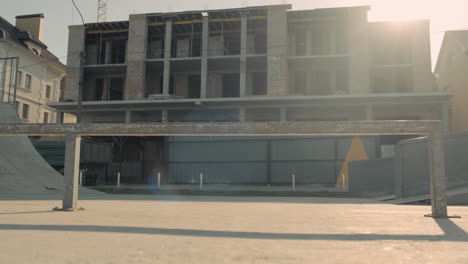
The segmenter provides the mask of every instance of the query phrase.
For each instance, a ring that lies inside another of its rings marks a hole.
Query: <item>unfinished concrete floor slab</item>
[[[460,215],[462,219],[435,219],[422,217],[431,210],[430,206],[401,206],[378,203],[373,200],[324,198],[207,197],[147,196],[124,196],[106,195],[104,199],[90,196],[82,196],[80,205],[87,209],[75,213],[53,212],[49,209],[61,204],[61,200],[44,196],[19,197],[0,195],[0,263],[374,263],[468,263],[468,207],[449,207],[449,213]]]

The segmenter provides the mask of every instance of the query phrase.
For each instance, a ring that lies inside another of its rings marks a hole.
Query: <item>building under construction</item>
[[[442,120],[447,132],[449,127],[448,106],[451,94],[441,91],[434,85],[431,70],[429,25],[428,20],[397,22],[368,22],[367,15],[369,8],[365,6],[306,10],[291,10],[290,4],[246,8],[165,13],[132,14],[127,21],[105,22],[69,27],[68,63],[65,96],[66,101],[51,105],[58,111],[77,115],[82,122],[262,122],[368,120]],[[200,172],[205,173],[206,183],[241,184],[280,184],[289,182],[291,173],[296,174],[298,183],[309,184],[335,184],[351,144],[351,138],[293,138],[162,137],[158,138],[92,138],[83,165],[96,176],[92,184],[112,184],[119,170],[124,183],[147,183],[153,181],[155,173],[161,172],[164,183],[196,183]],[[368,158],[373,159],[392,154],[391,147],[402,138],[382,137],[369,137],[362,139]],[[82,98],[78,97],[82,83]]]

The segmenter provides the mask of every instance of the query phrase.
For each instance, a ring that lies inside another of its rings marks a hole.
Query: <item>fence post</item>
[[[200,190],[203,190],[203,173],[200,173]]]
[[[120,188],[120,181],[121,175],[120,170],[117,174],[117,188]]]
[[[343,189],[343,192],[346,192],[346,178],[344,173],[343,175],[343,187],[342,185]]]
[[[295,174],[292,174],[292,188],[295,193],[296,190],[296,179]]]
[[[160,172],[158,172],[157,177],[157,188],[160,189],[160,182],[161,176]]]
[[[83,186],[83,172],[84,171],[80,170],[79,177],[79,186]]]

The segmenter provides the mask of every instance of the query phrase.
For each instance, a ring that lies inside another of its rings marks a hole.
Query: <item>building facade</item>
[[[450,106],[450,127],[451,133],[455,133],[468,132],[468,118],[466,117],[468,113],[468,107],[466,103],[468,99],[468,30],[461,30],[459,31],[450,31],[446,32],[437,62],[435,70],[438,85],[440,90],[451,92],[454,94]]]
[[[65,94],[66,102],[50,105],[59,111],[79,115],[82,122],[259,122],[366,120],[416,120],[433,119],[442,120],[448,133],[448,104],[452,93],[438,90],[432,80],[430,52],[429,22],[425,20],[400,22],[369,22],[367,18],[368,6],[292,11],[289,4],[235,9],[129,15],[129,21],[97,23],[69,27],[69,56]],[[185,152],[176,148],[185,144],[185,148],[196,145],[193,139],[167,139],[138,139],[130,145],[123,152],[126,160],[132,159],[142,170],[143,179],[152,167],[171,169],[171,163],[187,165],[187,171],[198,170],[189,164],[196,163],[200,153],[181,159]],[[313,149],[322,144],[333,162],[338,161],[340,143],[317,140],[302,144]],[[369,147],[372,153],[377,149],[376,156],[381,155],[380,145],[394,144],[395,139],[379,139]],[[80,79],[80,54],[86,55],[82,81]],[[263,138],[262,148],[275,148],[275,143]],[[268,153],[259,155],[267,159],[282,151],[270,149]],[[330,182],[335,181],[336,165],[330,165]],[[78,100],[80,80],[83,84],[82,101]],[[270,163],[264,171],[270,178],[273,170]],[[323,159],[318,156],[311,155],[310,163]],[[216,148],[221,152],[221,143],[212,145],[214,153]],[[172,182],[191,182],[185,175],[184,180]],[[228,171],[233,167],[225,166],[221,171]],[[276,142],[285,148],[289,144]]]
[[[2,102],[7,102],[12,96],[16,88],[16,102],[18,105],[18,113],[20,117],[24,122],[37,123],[53,123],[57,121],[57,115],[56,110],[47,105],[50,103],[59,102],[61,90],[60,88],[61,82],[65,74],[65,66],[48,50],[46,45],[42,41],[43,14],[16,16],[16,25],[14,26],[4,19],[0,17],[0,58],[19,58],[19,66],[11,65],[12,60],[0,60],[0,98]]]

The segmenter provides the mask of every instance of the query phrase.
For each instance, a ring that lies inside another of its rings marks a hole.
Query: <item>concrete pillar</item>
[[[173,29],[172,24],[172,20],[168,19],[167,21],[166,19],[165,36],[164,61],[163,83],[163,94],[165,95],[169,95],[170,86],[171,66],[172,43],[172,31]]]
[[[443,103],[441,106],[441,118],[443,133],[445,135],[449,135],[450,133],[450,108],[449,103]]]
[[[111,64],[112,62],[112,42],[110,41],[106,41],[105,44],[105,60],[104,58],[105,64]]]
[[[161,122],[163,123],[167,123],[168,121],[168,110],[166,109],[162,109],[161,114]]]
[[[202,41],[201,74],[201,90],[200,97],[202,98],[206,98],[207,96],[208,64],[208,58],[209,36],[209,17],[204,15],[203,19],[202,32]]]
[[[366,112],[366,116],[365,118],[367,119],[364,119],[370,121],[374,119],[373,112],[373,105],[367,105],[365,110]]]
[[[70,26],[69,29],[68,54],[67,63],[67,69],[66,73],[67,75],[64,92],[64,99],[66,100],[77,101],[78,95],[78,86],[80,79],[80,67],[81,55],[80,53],[85,51],[84,43],[85,33],[85,27],[81,26]]]
[[[437,218],[447,218],[447,179],[445,169],[444,144],[442,128],[442,123],[440,126],[436,127],[431,135],[430,134],[428,147],[429,153],[429,160],[430,182],[431,203],[432,207],[432,217]]]
[[[96,79],[87,79],[85,80],[84,81],[83,100],[86,101],[99,101],[102,99],[100,98],[96,98]]]
[[[129,35],[127,51],[127,65],[126,84],[124,90],[124,100],[136,100],[144,98],[146,78],[146,62],[145,64],[147,45],[147,24],[146,15],[140,14],[136,14],[134,15],[130,15],[129,31]]]
[[[287,14],[286,10],[292,7],[289,5],[268,6],[267,35],[267,57],[268,83],[267,94],[270,96],[284,96],[288,94],[288,31]]]
[[[239,122],[246,122],[246,109],[244,108],[240,108],[239,111]]]
[[[335,54],[337,53],[336,44],[336,38],[335,31],[333,30],[331,30],[328,32],[329,36],[328,35],[330,42],[329,41],[328,53],[331,54]]]
[[[349,57],[348,62],[349,76],[348,80],[349,90],[351,94],[366,94],[370,92],[370,59],[369,55],[368,26],[367,14],[368,10],[367,6],[362,8],[348,9],[348,49]]]
[[[309,28],[306,32],[306,56],[312,56],[312,30],[310,29]]]
[[[432,78],[431,61],[430,33],[429,25],[429,21],[419,21],[413,23],[410,28],[412,28],[414,33],[411,36],[412,61],[413,79],[413,92],[433,92]]]
[[[283,122],[287,122],[287,108],[285,107],[281,107],[280,110],[280,121]]]
[[[107,101],[110,100],[110,80],[107,76],[103,81],[103,86],[102,99],[103,101]]]
[[[241,16],[241,37],[240,68],[240,95],[241,97],[246,96],[247,86],[247,50],[248,28],[248,18],[247,13],[243,12]]]
[[[132,121],[131,122],[132,111],[130,110],[126,110],[125,113],[125,123],[131,123]]]
[[[74,210],[78,209],[77,200],[78,202],[79,175],[80,155],[80,151],[81,137],[73,134],[66,135],[65,154],[65,163],[64,186],[65,188],[63,204],[63,210]]]
[[[307,94],[314,94],[314,87],[313,83],[314,73],[312,72],[307,72],[306,79],[306,87],[304,89],[304,93]]]

